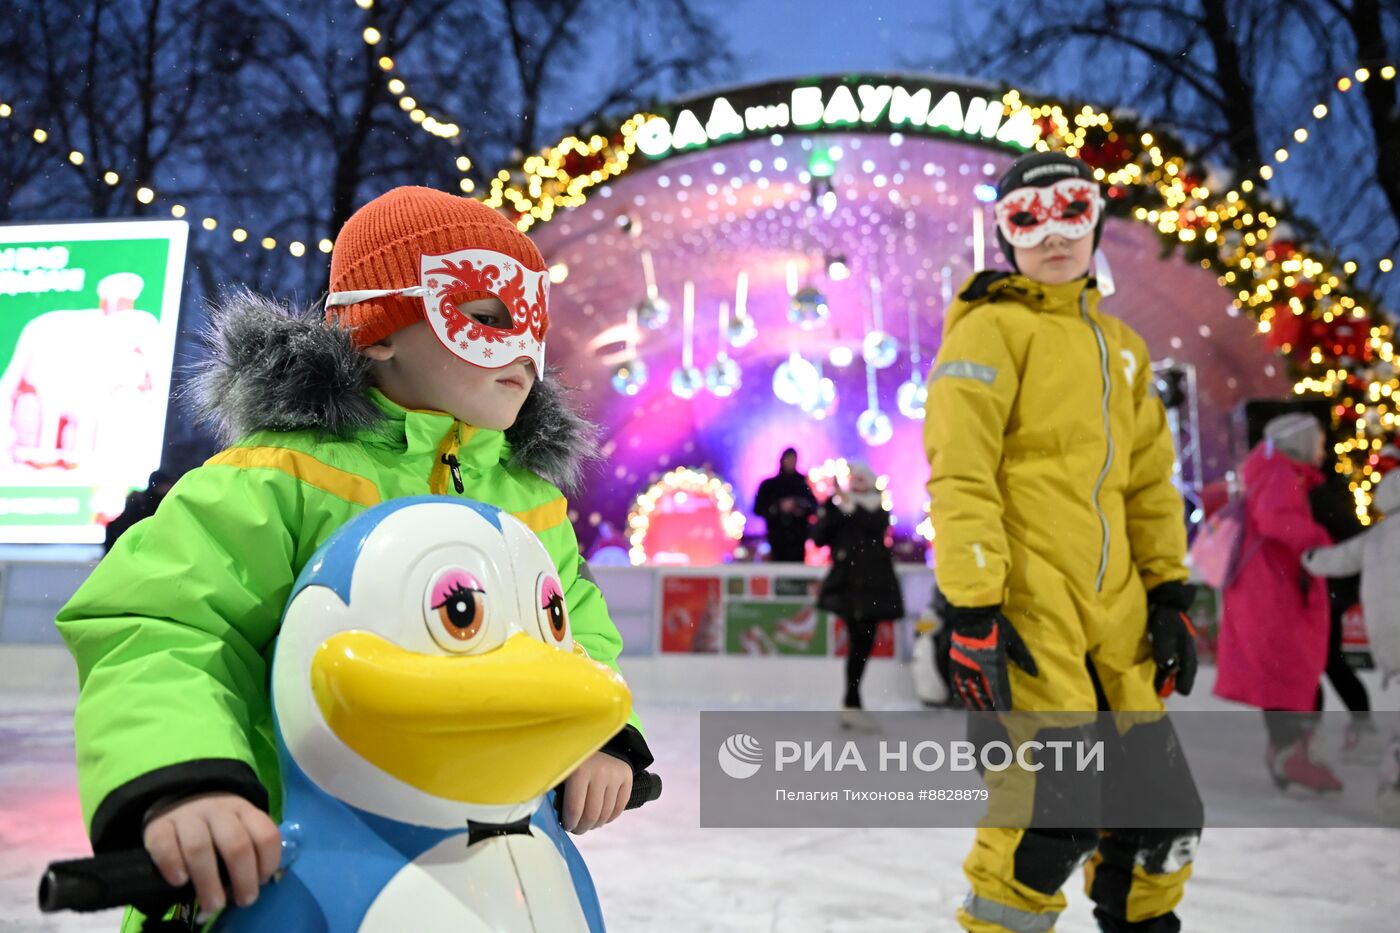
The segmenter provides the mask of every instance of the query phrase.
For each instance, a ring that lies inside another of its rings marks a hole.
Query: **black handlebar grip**
[[[632,788],[625,809],[635,809],[651,801],[658,799],[661,794],[662,786],[661,777],[648,771],[634,773]],[[555,788],[554,809],[561,822],[563,821],[564,793],[564,785],[560,784]]]
[[[644,770],[634,775],[632,790],[625,809],[634,809],[659,798],[662,788],[662,782],[660,776]]]
[[[145,849],[133,849],[86,858],[50,863],[40,883],[38,896],[40,910],[46,913],[65,910],[88,912],[133,905],[147,913],[159,912],[182,900],[193,897],[193,884],[177,889],[168,884]]]

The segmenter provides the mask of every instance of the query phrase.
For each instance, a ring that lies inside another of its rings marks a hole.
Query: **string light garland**
[[[82,150],[73,147],[62,158],[74,168],[88,173],[113,187],[121,183],[122,176],[113,169],[102,169],[91,162]],[[253,237],[243,226],[228,227],[232,241],[243,243],[252,238],[267,251],[278,249],[279,240],[272,236]],[[149,206],[164,198],[150,185],[138,185],[133,194],[134,200],[142,205]],[[303,258],[312,252],[313,247],[300,240],[285,241],[286,250],[294,257]],[[217,217],[203,216],[198,223],[198,228],[206,232],[215,232],[225,227]],[[35,145],[46,145],[52,136],[44,127],[35,127],[29,134]],[[182,219],[189,217],[189,210],[183,203],[171,202],[168,207],[171,218]],[[7,103],[0,103],[0,120],[17,119],[13,106]],[[314,249],[325,254],[330,253],[333,244],[330,238],[321,238],[314,245]]]
[[[590,190],[627,170],[636,151],[636,134],[648,117],[644,114],[637,114],[623,122],[616,132],[606,137],[595,133],[588,137],[570,136],[539,154],[526,158],[517,170],[503,169],[493,178],[484,202],[489,206],[513,213],[518,229],[526,231],[537,222],[550,220],[557,209],[583,206]]]
[[[366,26],[361,33],[361,38],[371,55],[375,56],[377,65],[384,74],[387,88],[397,100],[399,107],[416,126],[433,136],[443,139],[457,139],[461,132],[460,126],[455,122],[430,114],[420,106],[419,100],[413,96],[402,76],[396,72],[396,64],[390,55],[382,54],[381,47],[385,42],[385,36],[375,26]],[[375,7],[375,0],[354,0],[356,6],[362,10],[369,11]],[[470,167],[470,160],[463,156],[459,158],[459,167],[463,171]],[[467,164],[464,168],[460,164],[464,158]]]
[[[1086,105],[1076,110],[1057,103],[1029,103],[1013,88],[1001,96],[1005,123],[1028,118],[1035,127],[1035,149],[1063,151],[1086,161],[1107,189],[1109,212],[1153,225],[1163,240],[1217,275],[1218,283],[1231,291],[1234,313],[1248,314],[1263,337],[1290,361],[1296,372],[1293,393],[1332,398],[1334,419],[1349,435],[1337,443],[1338,469],[1349,476],[1358,516],[1367,523],[1380,450],[1395,431],[1400,395],[1400,363],[1396,362],[1393,325],[1380,314],[1376,300],[1357,284],[1358,263],[1341,262],[1300,238],[1263,189],[1290,156],[1289,146],[1280,146],[1255,174],[1229,186],[1209,184],[1206,171],[1187,161],[1181,143],[1127,115],[1114,116]],[[506,211],[522,231],[551,219],[558,210],[583,206],[592,190],[629,170],[636,161],[638,134],[652,115],[639,112],[612,131],[570,136],[494,176],[482,200],[489,206]],[[225,229],[236,243],[256,242],[269,251],[284,248],[295,258],[331,251],[332,241],[323,237],[314,244],[253,234],[243,226],[227,226],[214,216],[202,216],[197,227],[209,233]],[[444,138],[458,138],[459,127],[421,111],[388,55],[377,59],[392,92],[415,123]],[[59,158],[113,187],[123,180],[115,169],[93,164],[82,150],[73,147]],[[1370,80],[1394,81],[1396,66],[1362,67],[1335,82],[1342,94]],[[144,183],[133,192],[137,202],[148,206],[165,199]],[[50,145],[50,130],[36,125],[29,134],[36,146]],[[1300,125],[1291,136],[1293,146],[1304,145],[1316,135]],[[385,40],[372,26],[361,35],[371,49]],[[1332,110],[1321,100],[1311,110],[1315,122],[1325,120]],[[1382,257],[1375,268],[1383,275],[1393,271],[1393,257]],[[184,204],[170,203],[169,214],[180,219],[190,213]],[[455,165],[463,174],[472,169],[470,157],[459,155]],[[474,181],[464,174],[458,185],[464,193],[474,193]],[[0,101],[0,119],[14,119],[13,106]],[[373,9],[374,0],[354,0],[362,10]]]
[[[732,486],[707,470],[682,467],[671,470],[654,483],[636,499],[628,515],[629,557],[635,566],[646,562],[645,538],[650,526],[651,517],[663,499],[678,494],[707,496],[716,503],[725,533],[733,540],[741,540],[746,519],[742,513],[735,511],[735,501]]]
[[[1379,481],[1380,449],[1392,438],[1396,425],[1396,399],[1400,394],[1395,357],[1393,324],[1380,315],[1376,302],[1351,283],[1359,268],[1354,259],[1343,262],[1339,273],[1333,258],[1321,259],[1295,241],[1290,227],[1265,209],[1250,210],[1250,198],[1290,159],[1289,147],[1280,146],[1252,177],[1244,178],[1222,198],[1236,235],[1231,262],[1222,263],[1220,283],[1235,290],[1234,308],[1247,310],[1268,342],[1291,360],[1300,373],[1292,389],[1296,395],[1322,395],[1334,400],[1333,423],[1349,435],[1335,444],[1338,471],[1348,476],[1358,518],[1369,525],[1372,492]],[[1364,66],[1336,80],[1336,90],[1344,94],[1374,78],[1389,82],[1396,78],[1397,68],[1386,63],[1374,71]],[[1324,99],[1310,110],[1315,125],[1326,119],[1332,110]],[[1314,136],[1301,125],[1291,135],[1299,147]],[[1393,271],[1392,257],[1380,257],[1375,268],[1382,274]]]
[[[461,131],[458,124],[432,116],[421,109],[410,94],[402,77],[396,73],[394,59],[381,53],[375,60],[384,73],[387,86],[411,121],[427,132],[442,139],[459,139]],[[252,239],[268,251],[276,250],[281,242],[290,255],[299,259],[332,252],[333,240],[327,237],[320,238],[313,244],[295,239],[282,242],[273,236],[254,237],[244,226],[229,227],[231,239],[240,244]],[[113,188],[121,182],[121,175],[113,169],[101,171],[90,162],[82,150],[73,147],[64,158],[74,168],[88,171]],[[473,193],[475,183],[465,174],[474,167],[469,155],[458,154],[454,165],[463,176],[458,185],[465,194]],[[139,185],[134,194],[137,203],[149,206],[162,199],[158,192],[148,185]],[[361,39],[373,53],[385,38],[374,26],[362,30]],[[217,217],[205,216],[199,220],[199,230],[214,232],[226,227]],[[29,135],[36,145],[45,145],[52,138],[49,129],[34,126]],[[176,202],[169,205],[170,216],[180,220],[189,216],[189,210],[184,204]],[[12,104],[0,102],[0,119],[13,119],[15,115]],[[373,9],[375,0],[354,0],[356,6],[365,11]]]

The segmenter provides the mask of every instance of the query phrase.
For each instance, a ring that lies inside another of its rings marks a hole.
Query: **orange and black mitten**
[[[1148,598],[1149,608],[1147,626],[1147,634],[1152,646],[1153,658],[1157,668],[1153,684],[1160,697],[1168,697],[1173,691],[1189,696],[1193,686],[1198,664],[1195,631],[1187,613],[1194,601],[1195,587],[1184,583],[1172,582],[1159,585],[1150,592]]]
[[[1007,711],[1013,708],[1008,662],[1014,663],[1029,675],[1038,677],[1038,668],[1031,653],[999,606],[962,608],[949,605],[946,620],[951,630],[950,670],[953,687],[969,709]]]

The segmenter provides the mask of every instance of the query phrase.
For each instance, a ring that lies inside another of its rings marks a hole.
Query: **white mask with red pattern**
[[[995,211],[998,227],[1006,241],[1014,247],[1033,248],[1054,233],[1073,241],[1094,233],[1103,210],[1103,200],[1096,181],[1077,177],[1064,179],[1045,187],[1030,186],[1013,189],[996,202]]]
[[[406,288],[336,292],[327,296],[327,306],[342,306],[389,295],[423,298],[426,320],[441,343],[459,359],[485,369],[501,369],[520,359],[533,362],[537,376],[544,376],[545,335],[548,328],[548,272],[531,270],[512,257],[494,250],[470,248],[443,254],[423,255],[420,259],[420,285]],[[511,316],[510,327],[495,327],[481,323],[457,309],[469,295],[485,293],[501,300]]]

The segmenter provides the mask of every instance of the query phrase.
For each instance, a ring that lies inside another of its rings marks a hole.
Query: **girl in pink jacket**
[[[1264,439],[1243,464],[1246,516],[1237,572],[1225,591],[1218,651],[1217,696],[1263,709],[1269,734],[1268,767],[1279,788],[1295,783],[1321,791],[1341,790],[1341,782],[1326,764],[1311,756],[1311,742],[1316,723],[1314,717],[1297,715],[1320,709],[1320,680],[1326,666],[1329,623],[1326,583],[1303,570],[1302,558],[1306,551],[1331,544],[1326,531],[1312,517],[1308,493],[1324,480],[1319,468],[1324,459],[1325,437],[1321,424],[1309,414],[1296,413],[1277,417],[1266,425]]]

